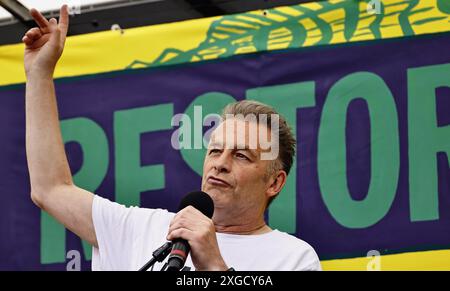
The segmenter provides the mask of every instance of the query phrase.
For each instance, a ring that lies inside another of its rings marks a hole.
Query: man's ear
[[[279,170],[276,175],[277,176],[272,176],[270,179],[272,182],[267,191],[267,198],[269,199],[272,197],[276,196],[281,191],[284,186],[286,182],[287,176],[286,172],[283,170]]]

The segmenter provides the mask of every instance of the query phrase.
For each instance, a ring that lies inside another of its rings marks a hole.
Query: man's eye
[[[249,160],[249,158],[243,154],[239,153],[237,153],[236,156],[241,159]]]
[[[211,149],[209,153],[210,154],[217,153],[220,151],[217,149]]]

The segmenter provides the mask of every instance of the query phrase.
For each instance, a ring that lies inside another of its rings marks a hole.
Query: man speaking
[[[305,242],[284,232],[273,230],[265,223],[264,214],[271,201],[277,196],[284,186],[295,155],[295,140],[285,120],[270,107],[253,101],[243,101],[231,104],[224,109],[222,121],[212,134],[204,162],[201,188],[213,202],[211,219],[195,206],[180,207],[180,211],[175,214],[162,209],[128,208],[100,197],[74,185],[68,164],[60,131],[53,77],[54,69],[63,51],[69,23],[68,7],[62,6],[59,22],[53,18],[48,20],[33,8],[30,13],[39,26],[29,30],[22,39],[25,45],[24,63],[27,80],[26,87],[26,149],[31,188],[31,198],[34,203],[93,246],[92,270],[138,270],[151,258],[153,251],[168,241],[185,241],[190,249],[184,265],[184,270],[214,270],[225,271],[230,269],[250,271],[255,270],[321,270],[320,262],[313,248]],[[262,145],[262,140],[253,132],[264,133],[270,137],[273,146],[273,119],[266,123],[258,116],[276,116],[278,128],[276,132],[277,145],[276,158],[272,159],[261,158],[270,150]],[[166,262],[155,263],[151,270],[161,270]],[[235,116],[256,116],[255,120]]]

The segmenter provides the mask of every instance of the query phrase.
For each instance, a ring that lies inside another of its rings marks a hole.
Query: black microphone
[[[179,207],[179,211],[183,209],[188,206],[192,206],[209,218],[212,218],[214,211],[214,205],[213,201],[209,195],[204,192],[200,191],[196,191],[188,194],[181,200]],[[173,246],[168,260],[167,271],[178,271],[184,266],[185,262],[190,250],[190,247],[187,241],[183,239],[175,239],[173,242]]]

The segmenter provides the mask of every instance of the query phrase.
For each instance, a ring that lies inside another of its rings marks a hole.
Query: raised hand
[[[24,61],[25,71],[28,76],[31,72],[48,73],[53,74],[56,65],[63,51],[69,24],[69,14],[67,5],[63,5],[60,10],[59,24],[55,18],[48,20],[36,9],[30,9],[30,14],[38,25],[38,27],[34,27],[27,31],[22,39],[22,41],[25,45]]]

